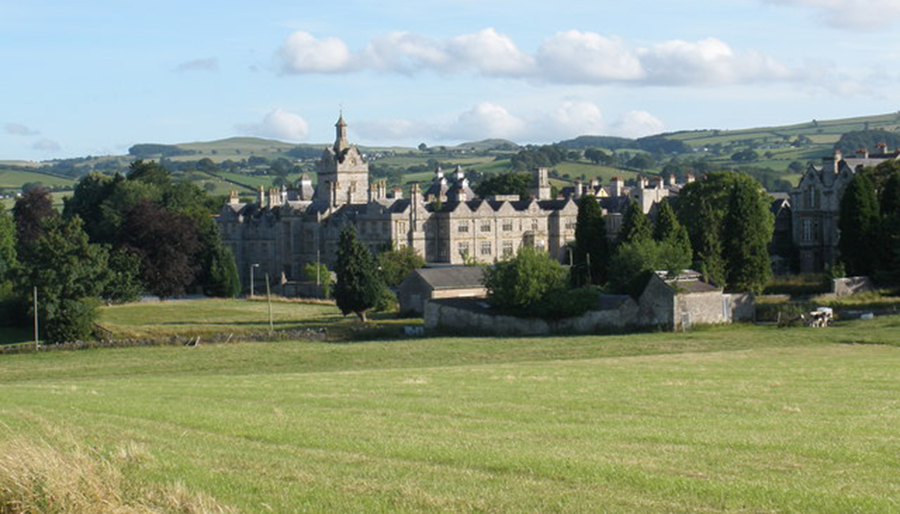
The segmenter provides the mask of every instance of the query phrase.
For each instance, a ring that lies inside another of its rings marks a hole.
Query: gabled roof
[[[433,289],[452,289],[475,288],[483,287],[483,268],[479,266],[451,266],[447,267],[421,268],[414,271],[413,274],[417,275],[427,284]],[[408,280],[412,277],[408,277],[404,281]]]

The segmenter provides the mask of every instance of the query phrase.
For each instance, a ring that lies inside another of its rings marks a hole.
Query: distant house
[[[771,193],[773,200],[770,205],[770,211],[774,217],[774,228],[773,237],[768,247],[773,275],[790,274],[795,266],[796,254],[792,233],[793,228],[792,211],[789,195],[785,193]]]
[[[408,315],[422,315],[424,311],[424,305],[427,300],[446,298],[479,297],[485,297],[487,292],[483,284],[483,268],[479,266],[448,266],[446,267],[423,268],[415,270],[408,275],[399,286],[398,295],[400,313]]]
[[[792,222],[793,236],[799,255],[800,272],[807,273],[820,272],[839,261],[839,215],[841,198],[846,187],[856,173],[864,167],[873,166],[891,160],[900,160],[900,151],[888,151],[886,144],[880,143],[876,154],[862,148],[853,156],[845,156],[837,149],[832,157],[824,158],[820,166],[810,165],[796,188],[791,191]]]

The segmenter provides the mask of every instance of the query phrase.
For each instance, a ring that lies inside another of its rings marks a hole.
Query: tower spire
[[[342,109],[341,110],[339,119],[335,125],[336,129],[336,139],[334,145],[335,152],[338,153],[349,147],[349,143],[347,135],[347,124],[343,118]]]

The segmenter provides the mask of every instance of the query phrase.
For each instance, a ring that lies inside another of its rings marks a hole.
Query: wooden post
[[[34,327],[34,334],[35,350],[37,351],[39,347],[39,325],[38,302],[38,290],[36,286],[33,289]]]
[[[269,326],[269,330],[270,334],[274,331],[273,324],[273,320],[271,300],[270,287],[269,277],[268,273],[265,274],[266,284],[266,291],[268,307]]]

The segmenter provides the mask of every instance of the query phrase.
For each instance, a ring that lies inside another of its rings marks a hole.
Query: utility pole
[[[269,326],[269,330],[270,334],[274,331],[273,322],[272,306],[271,301],[270,289],[269,276],[267,272],[265,273],[266,285],[266,292],[268,307]]]
[[[35,350],[38,350],[39,346],[39,325],[38,302],[38,290],[36,286],[33,289],[34,327],[34,332]]]
[[[250,291],[249,298],[252,298],[254,295],[254,268],[258,268],[260,264],[256,263],[252,263],[250,267]]]

